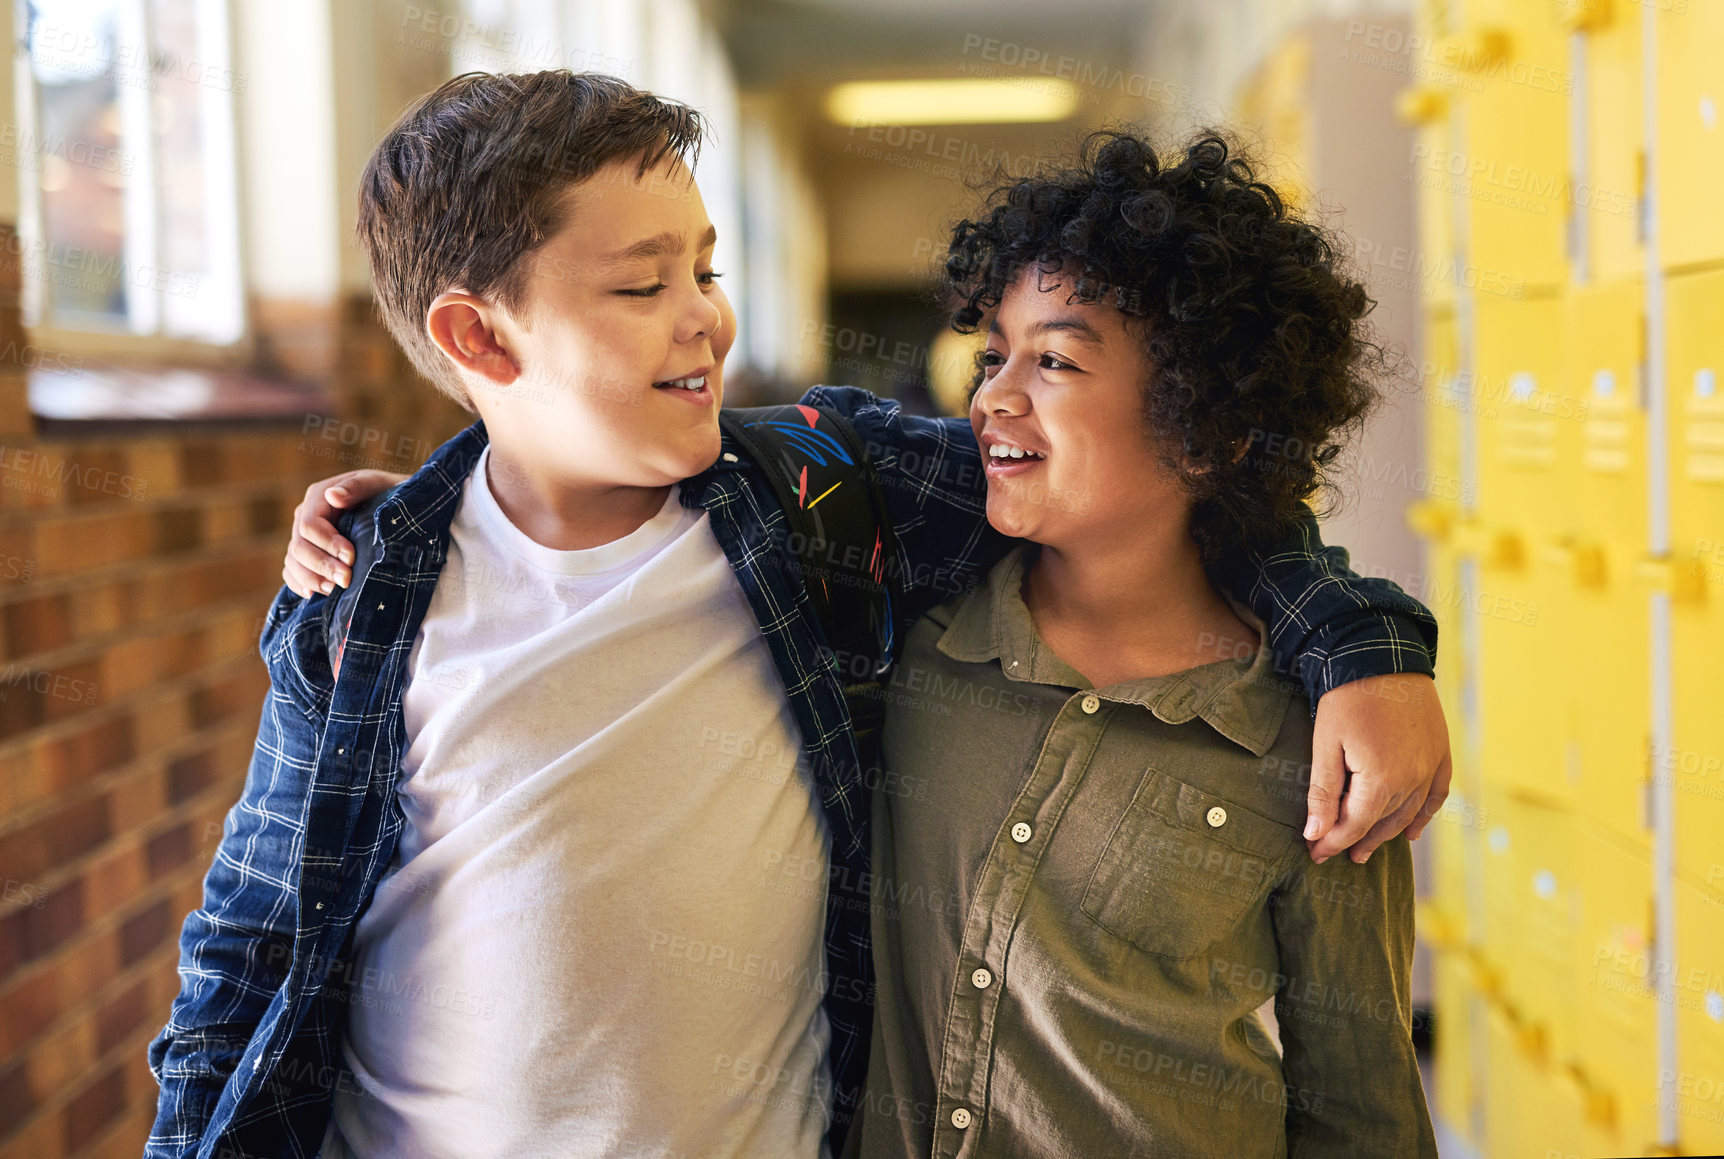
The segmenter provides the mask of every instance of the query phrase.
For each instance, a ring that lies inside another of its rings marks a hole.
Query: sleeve
[[[228,1081],[289,971],[298,922],[298,876],[306,799],[311,783],[320,728],[302,692],[304,672],[285,677],[280,662],[271,664],[271,687],[264,702],[256,744],[241,798],[229,812],[204,885],[203,904],[185,918],[180,941],[180,987],[167,1024],[148,1048],[148,1063],[160,1087],[156,1118],[145,1151],[147,1159],[195,1154]],[[259,645],[267,657],[290,619],[296,632],[318,628],[294,613],[307,602],[284,588],[273,605]]]
[[[1274,1003],[1282,1041],[1289,1159],[1370,1155],[1437,1157],[1436,1145],[1411,1037],[1410,977],[1413,947],[1413,878],[1410,845],[1404,837],[1389,841],[1363,866],[1338,857],[1320,866],[1305,862],[1279,889],[1273,904],[1273,919],[1283,978]]]
[[[882,399],[856,387],[814,387],[800,401],[842,414],[856,429],[874,466],[898,546],[896,588],[899,620],[907,624],[931,607],[972,588],[978,577],[1009,550],[1013,542],[991,528],[986,517],[986,486],[981,457],[967,419],[931,418],[906,414],[895,400]]]
[[[1342,684],[1367,677],[1402,673],[1433,674],[1438,626],[1427,608],[1388,579],[1362,577],[1350,570],[1347,550],[1323,544],[1315,517],[1306,506],[1301,522],[1270,550],[1231,557],[1216,568],[1214,577],[1219,586],[1245,603],[1268,625],[1269,643],[1279,670],[1299,675],[1313,708],[1324,693]]]

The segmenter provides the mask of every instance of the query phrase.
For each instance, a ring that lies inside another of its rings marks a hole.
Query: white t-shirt
[[[407,821],[393,863],[358,924],[344,1055],[351,1072],[337,1087],[326,1157],[822,1156],[829,1088],[828,1027],[823,1008],[825,895],[774,892],[786,858],[825,869],[829,840],[784,689],[745,597],[702,512],[683,509],[674,490],[659,514],[625,538],[590,550],[556,551],[533,542],[506,518],[487,485],[488,449],[464,488],[446,563],[411,654],[403,708],[409,744],[397,793]]]

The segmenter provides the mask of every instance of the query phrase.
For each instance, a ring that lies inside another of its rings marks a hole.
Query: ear
[[[426,314],[426,331],[439,349],[460,369],[477,375],[496,385],[509,386],[520,377],[521,367],[498,332],[499,313],[497,307],[473,295],[460,291],[446,291],[433,300]]]

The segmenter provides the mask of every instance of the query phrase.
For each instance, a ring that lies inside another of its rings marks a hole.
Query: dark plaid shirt
[[[362,578],[336,681],[326,650],[334,598],[278,593],[259,642],[271,679],[243,796],[230,812],[204,888],[204,904],[186,918],[181,940],[181,991],[148,1057],[162,1090],[146,1156],[311,1156],[321,1145],[336,1085],[346,1082],[340,1051],[353,931],[393,857],[404,822],[395,794],[407,738],[402,711],[408,656],[442,569],[461,490],[488,439],[477,423],[442,446],[414,476],[377,502],[371,524],[376,562]],[[758,468],[727,438],[719,462],[682,485],[682,502],[705,511],[758,620],[799,725],[832,839],[825,946],[835,1099],[831,1147],[838,1152],[858,1098],[869,1044],[873,997],[867,897],[868,789],[836,666],[787,548],[786,522]],[[817,388],[802,400],[846,414],[869,447],[897,536],[894,607],[902,630],[928,609],[965,590],[1011,545],[986,525],[983,467],[967,422],[906,416],[896,404],[851,388]],[[1220,580],[1265,620],[1278,666],[1299,673],[1313,701],[1330,687],[1368,675],[1432,671],[1436,625],[1425,609],[1390,583],[1353,576],[1341,548],[1323,548],[1310,519],[1281,548],[1226,568]]]

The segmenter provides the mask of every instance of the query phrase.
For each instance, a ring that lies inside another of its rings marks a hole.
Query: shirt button
[[[1209,809],[1206,816],[1207,823],[1212,827],[1220,827],[1225,823],[1227,816],[1225,809],[1219,806]]]
[[[971,974],[971,979],[976,989],[985,989],[991,984],[993,977],[990,971],[985,968],[978,968]]]
[[[726,452],[722,456],[723,461],[730,463],[734,463],[738,461],[738,457],[733,453]]]
[[[1082,711],[1087,714],[1094,714],[1100,707],[1100,699],[1096,696],[1092,694],[1084,697],[1081,703]]]
[[[972,1121],[971,1113],[965,1108],[959,1107],[952,1112],[951,1121],[954,1127],[961,1130],[966,1129]]]
[[[1030,825],[1024,822],[1020,822],[1013,825],[1010,831],[1010,835],[1014,841],[1020,844],[1026,843],[1031,838],[1033,831]]]

